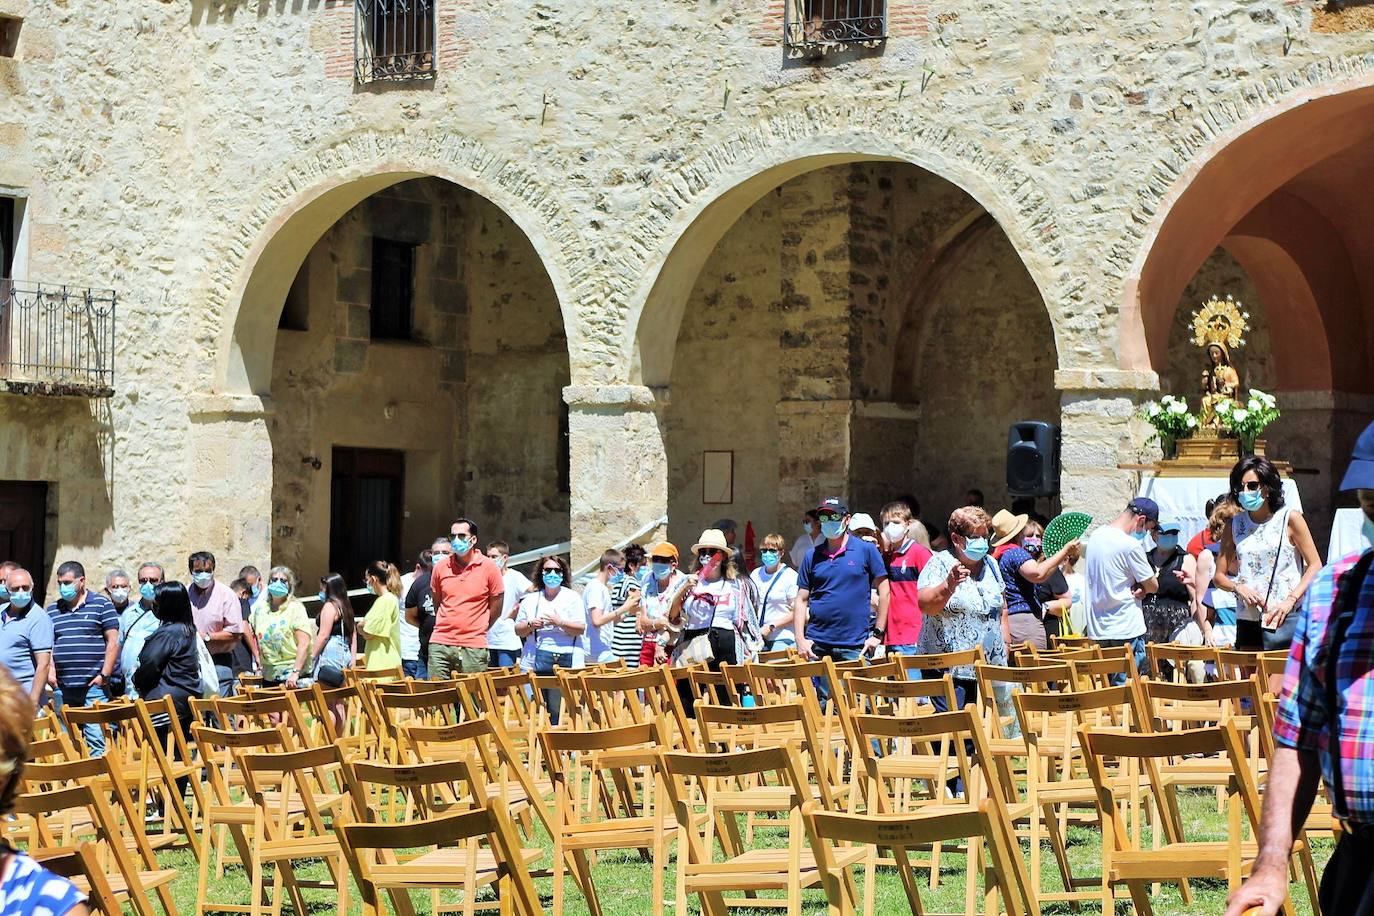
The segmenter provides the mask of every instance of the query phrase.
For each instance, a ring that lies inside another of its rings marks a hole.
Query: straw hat
[[[993,535],[992,546],[997,547],[1002,545],[1013,539],[1025,526],[1029,519],[1028,514],[1013,515],[1007,510],[1003,509],[998,511],[992,518]]]
[[[703,531],[698,542],[691,549],[694,554],[703,549],[714,549],[729,553],[731,549],[726,542],[724,533],[720,529],[712,528]]]

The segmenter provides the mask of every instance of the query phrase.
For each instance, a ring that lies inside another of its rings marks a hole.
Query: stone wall
[[[235,365],[266,338],[240,320],[275,304],[255,295],[262,280],[286,284],[271,247],[300,217],[332,223],[328,206],[402,177],[445,176],[481,195],[522,230],[548,279],[554,326],[566,333],[566,365],[551,337],[527,348],[543,379],[567,369],[574,493],[567,510],[587,556],[606,538],[655,516],[673,485],[662,441],[663,405],[637,378],[640,332],[664,322],[654,284],[694,247],[677,243],[751,179],[776,186],[813,156],[819,166],[880,159],[912,163],[957,187],[991,215],[1044,304],[1054,342],[1034,341],[1059,374],[1036,362],[1026,407],[1042,412],[1062,392],[1071,503],[1116,506],[1131,482],[1115,465],[1132,459],[1143,437],[1129,417],[1157,380],[1124,352],[1134,278],[1176,193],[1223,144],[1301,100],[1374,86],[1367,33],[1356,20],[1333,33],[1316,0],[1141,2],[1102,10],[1064,1],[903,4],[886,47],[809,62],[789,57],[777,42],[776,4],[735,2],[644,5],[624,0],[513,5],[492,0],[440,0],[442,72],[431,83],[356,87],[349,74],[351,2],[119,1],[79,4],[0,0],[0,10],[25,17],[17,58],[0,60],[0,184],[29,194],[29,276],[121,290],[117,396],[93,408],[0,395],[0,460],[7,474],[51,480],[59,495],[58,551],[102,564],[222,543],[226,568],[270,552],[270,421],[271,374]],[[838,274],[876,308],[894,304],[874,278],[903,272],[899,197],[877,170],[871,183],[845,192],[892,208],[861,222]],[[510,515],[513,500],[558,519],[562,501],[518,495],[529,479],[484,448],[453,463],[491,486],[468,499],[542,540],[560,525]],[[903,338],[898,325],[866,322],[857,389],[824,398],[886,397],[879,355]],[[821,467],[779,463],[778,520],[786,525],[806,492],[836,484],[830,459]],[[526,416],[488,396],[491,412],[449,427],[480,447],[486,430]],[[803,455],[813,427],[793,406],[778,424],[778,456]],[[780,373],[780,399],[836,387],[833,366],[817,378]],[[548,402],[556,420],[556,381],[523,390],[528,402]],[[547,455],[536,454],[525,469],[547,486]],[[780,340],[807,329],[784,308]],[[847,434],[823,443],[831,458],[848,452]],[[975,384],[998,386],[1000,374],[981,365]],[[64,442],[82,459],[67,463],[49,451]],[[991,450],[998,420],[975,451]],[[892,246],[868,244],[877,233],[891,233]],[[735,221],[722,218],[709,250]],[[940,423],[923,404],[922,425]]]

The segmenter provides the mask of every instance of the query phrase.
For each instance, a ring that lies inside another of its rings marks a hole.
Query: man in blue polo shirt
[[[838,662],[858,659],[865,649],[874,649],[881,644],[885,632],[889,601],[889,586],[885,564],[875,545],[849,534],[850,511],[839,497],[830,497],[817,507],[824,542],[811,550],[804,559],[798,574],[795,625],[798,652],[807,659],[828,657]],[[870,626],[870,591],[876,587],[879,599],[875,625]],[[818,697],[823,705],[830,695],[830,684],[817,683]]]
[[[77,561],[66,561],[57,568],[59,599],[46,609],[54,629],[53,662],[64,705],[80,707],[107,700],[106,683],[117,665],[119,618],[110,599],[87,589],[84,566]],[[91,756],[98,757],[106,752],[104,736],[99,726],[87,725],[81,730]]]
[[[49,617],[41,606],[33,607],[33,581],[27,570],[11,564],[4,583],[7,591],[7,601],[0,604],[0,665],[7,669],[29,694],[36,708],[40,707],[47,683],[53,644],[53,629]]]

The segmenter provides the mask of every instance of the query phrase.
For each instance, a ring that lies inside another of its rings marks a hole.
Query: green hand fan
[[[1068,543],[1083,536],[1093,522],[1092,516],[1079,512],[1068,512],[1060,515],[1051,520],[1043,533],[1042,556],[1052,556],[1060,551]]]

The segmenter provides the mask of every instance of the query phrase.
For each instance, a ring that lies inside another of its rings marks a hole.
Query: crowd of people
[[[1082,544],[1073,539],[1048,555],[1041,549],[1047,520],[1023,501],[989,515],[974,489],[943,524],[921,521],[914,497],[894,499],[873,516],[830,496],[804,515],[801,535],[791,544],[778,532],[741,546],[736,523],[727,517],[701,533],[684,556],[672,542],[606,550],[579,592],[564,556],[546,555],[533,565],[532,578],[509,566],[510,546],[499,540],[482,547],[476,521],[460,517],[403,573],[391,561],[377,560],[360,572],[372,600],[364,615],[356,615],[342,574],[333,571],[318,580],[318,615],[308,613],[293,569],[244,567],[227,583],[208,550],[189,555],[184,585],[156,561],[107,572],[98,588],[76,560],[57,566],[57,600],[35,607],[32,575],[12,562],[0,563],[0,659],[38,707],[52,700],[79,707],[117,696],[171,697],[189,718],[188,698],[202,693],[198,652],[207,651],[223,696],[245,672],[260,675],[266,685],[340,684],[349,665],[431,679],[513,665],[538,674],[617,659],[630,666],[740,663],[768,650],[793,649],[801,657],[844,661],[890,653],[929,655],[981,648],[988,663],[1005,664],[1011,645],[1047,646],[1056,635],[1082,634],[1105,646],[1128,645],[1145,674],[1147,641],[1273,650],[1291,643],[1297,609],[1321,565],[1303,514],[1285,505],[1278,469],[1261,456],[1237,463],[1226,490],[1207,506],[1209,526],[1184,545],[1178,521],[1162,517],[1154,501],[1138,497]],[[951,669],[961,703],[975,698],[971,668]],[[103,736],[95,728],[85,737],[93,754],[103,753]]]

